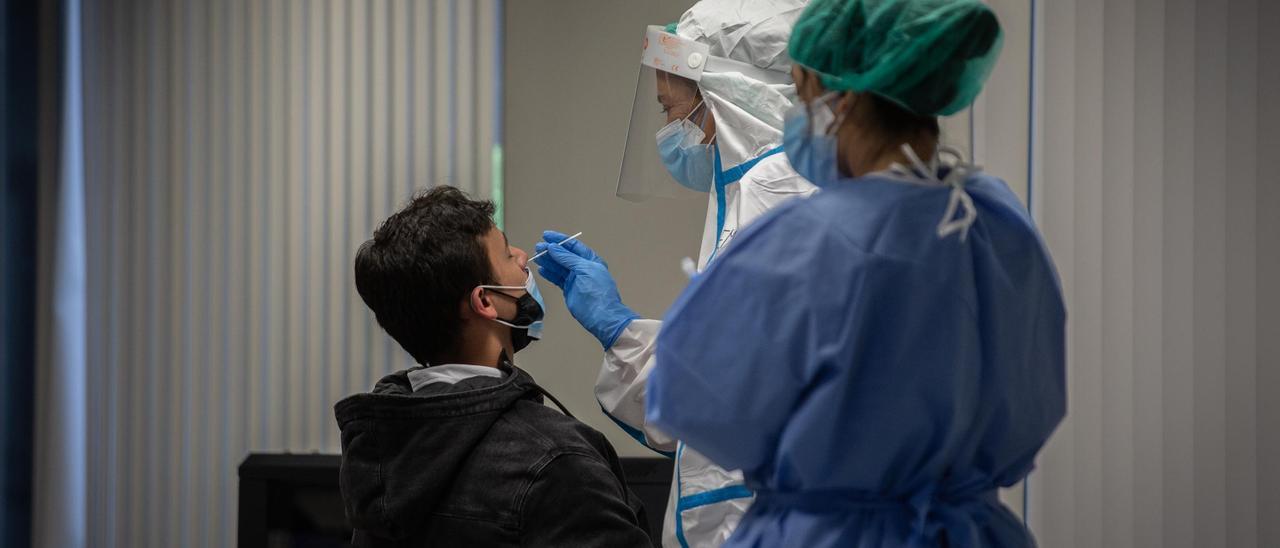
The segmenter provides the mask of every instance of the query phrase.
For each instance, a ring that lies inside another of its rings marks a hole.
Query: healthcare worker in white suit
[[[786,201],[807,196],[817,189],[793,170],[781,148],[785,113],[796,100],[787,45],[792,27],[808,0],[702,0],[689,9],[676,24],[646,29],[637,88],[618,186],[618,196],[629,199],[672,196],[691,191],[708,193],[708,207],[697,269],[703,269],[732,242],[739,230],[768,210]],[[739,472],[726,470],[645,422],[646,380],[652,368],[661,320],[642,318],[625,305],[603,259],[587,246],[556,231],[547,231],[536,250],[548,252],[536,260],[542,276],[562,289],[570,313],[599,340],[606,352],[594,391],[604,412],[637,441],[676,460],[663,535],[664,547],[719,547],[731,534],[754,497]]]

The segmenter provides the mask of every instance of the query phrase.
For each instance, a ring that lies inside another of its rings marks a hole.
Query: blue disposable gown
[[[726,546],[936,546],[1031,546],[1034,542],[1019,520],[996,499],[996,488],[1013,486],[1032,470],[1034,457],[1065,414],[1064,307],[1055,269],[1024,207],[1001,180],[978,173],[964,184],[978,213],[963,242],[958,233],[940,238],[936,230],[952,192],[949,186],[911,182],[886,173],[841,181],[806,200],[796,200],[765,214],[684,291],[667,314],[647,392],[647,420],[727,469],[741,469],[758,498]]]

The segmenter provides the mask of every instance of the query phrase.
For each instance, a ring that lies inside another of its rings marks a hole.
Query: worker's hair
[[[882,155],[891,149],[895,149],[903,143],[925,135],[936,141],[940,135],[940,126],[937,117],[916,114],[892,101],[873,93],[868,93],[857,99],[870,101],[869,108],[861,109],[854,109],[858,117],[855,121],[881,139],[878,149],[874,151],[874,156]]]
[[[907,139],[923,133],[937,138],[941,132],[937,117],[916,114],[889,100],[874,94],[868,94],[872,103],[863,118],[864,124],[874,128],[881,134],[893,137],[897,140]]]
[[[380,326],[419,363],[432,366],[435,359],[455,348],[461,332],[460,305],[474,287],[493,283],[492,267],[482,239],[495,226],[492,219],[495,209],[492,202],[471,200],[466,194],[454,187],[440,186],[416,196],[407,206],[390,216],[357,251],[354,266],[356,288],[366,305],[373,311]]]

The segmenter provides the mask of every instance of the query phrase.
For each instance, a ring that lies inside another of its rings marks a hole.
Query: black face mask
[[[545,316],[545,310],[541,302],[541,296],[531,272],[529,272],[525,287],[486,285],[480,288],[492,290],[496,293],[515,300],[517,307],[516,315],[510,320],[499,318],[495,321],[511,327],[511,340],[514,352],[518,352],[528,346],[531,342],[542,338],[543,320]],[[517,298],[500,290],[517,290],[523,289],[527,292]]]
[[[541,330],[544,311],[542,307],[532,295],[528,293],[519,297],[515,297],[498,291],[496,293],[515,300],[517,307],[517,312],[513,318],[509,319],[498,318],[499,322],[507,325],[510,329],[513,351],[518,352],[527,347],[531,342],[541,339]],[[530,332],[537,326],[536,335]]]

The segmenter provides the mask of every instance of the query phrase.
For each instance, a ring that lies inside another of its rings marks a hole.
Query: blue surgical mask
[[[835,136],[827,133],[835,118],[829,102],[837,95],[833,92],[824,95],[807,106],[800,100],[786,112],[784,121],[783,145],[789,161],[797,173],[818,187],[826,187],[841,178],[838,167],[837,140]]]
[[[673,178],[684,187],[700,192],[709,192],[714,176],[714,165],[712,145],[702,143],[705,137],[705,132],[688,118],[700,110],[701,103],[684,118],[670,123],[657,132],[656,137],[657,147],[661,160]]]

